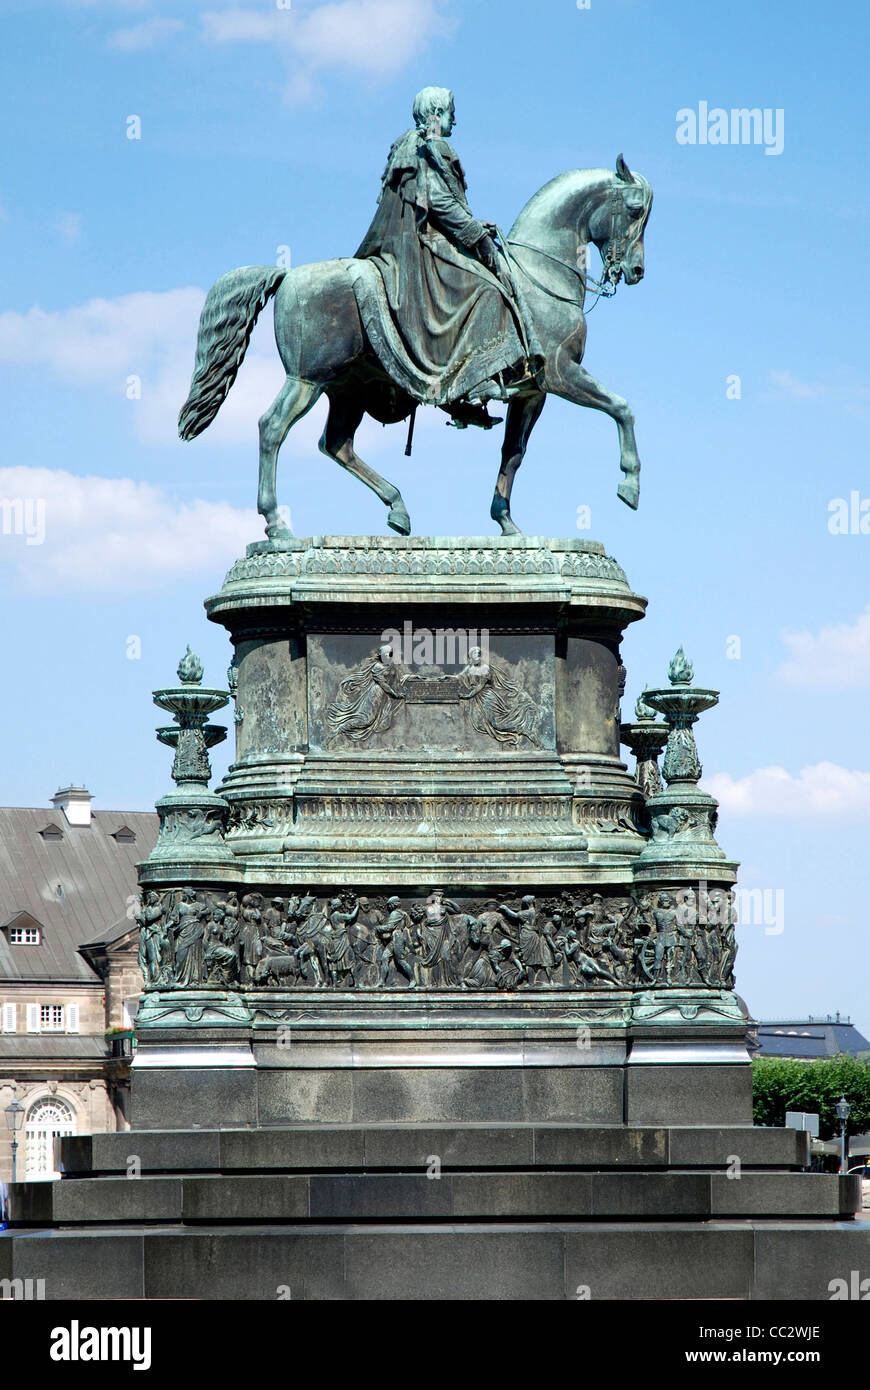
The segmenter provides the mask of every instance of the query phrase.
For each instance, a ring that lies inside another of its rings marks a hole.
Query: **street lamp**
[[[843,1094],[836,1105],[836,1111],[840,1121],[841,1129],[841,1163],[840,1170],[841,1174],[845,1174],[847,1170],[847,1121],[852,1107]]]
[[[16,1135],[22,1126],[25,1114],[25,1109],[18,1101],[16,1097],[5,1109],[6,1124],[12,1135],[11,1147],[12,1159],[12,1182],[16,1182],[16,1163],[18,1146]]]

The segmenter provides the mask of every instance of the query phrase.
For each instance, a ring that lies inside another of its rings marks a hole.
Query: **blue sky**
[[[576,535],[577,507],[591,507],[592,529],[650,601],[649,617],[626,635],[627,713],[643,684],[659,682],[679,642],[693,658],[699,683],[722,689],[721,703],[698,726],[707,786],[722,800],[719,841],[742,864],[741,884],[784,893],[784,931],[743,926],[738,988],[760,1017],[843,1010],[870,1032],[865,912],[870,760],[864,711],[870,679],[869,534],[831,534],[832,500],[870,497],[867,463],[866,12],[861,4],[747,3],[711,7],[675,0],[549,0],[533,9],[517,0],[340,0],[336,3],[198,0],[0,0],[4,150],[0,171],[0,498],[45,498],[45,544],[0,533],[5,648],[3,802],[44,805],[61,781],[86,781],[101,808],[146,808],[168,787],[169,754],[155,742],[151,688],[168,682],[188,640],[218,683],[228,662],[225,633],[205,621],[201,605],[248,539],[255,539],[256,421],[282,380],[267,310],[219,422],[191,446],[176,440],[174,420],[187,389],[201,297],[217,275],[240,264],[272,263],[286,244],[295,264],[352,252],[371,217],[387,148],[408,123],[413,92],[430,82],[455,89],[460,150],[476,215],[508,225],[532,192],[564,168],[612,165],[619,150],[655,187],[645,279],[590,315],[585,366],[633,404],[643,468],[640,512],[619,503],[617,434],[610,420],[550,399],[514,488],[514,518],[529,535]],[[404,429],[364,425],[359,451],[403,489],[417,533],[490,534],[488,504],[498,464],[498,437],[445,430],[441,413],[421,413],[412,460],[403,457]],[[385,511],[373,495],[316,452],[320,408],[290,435],[279,464],[279,492],[298,533],[384,531]],[[677,143],[677,113],[700,106],[781,110],[783,146]],[[139,116],[142,139],[127,139],[128,117]],[[141,398],[127,399],[128,377],[141,378]],[[140,659],[127,659],[129,636],[141,638]],[[725,394],[731,375],[740,376],[740,399]]]

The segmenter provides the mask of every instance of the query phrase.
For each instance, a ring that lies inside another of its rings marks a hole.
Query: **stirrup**
[[[448,408],[451,418],[445,424],[465,430],[470,424],[487,430],[502,422],[503,418],[489,415],[485,404],[473,404],[467,401],[452,403]]]

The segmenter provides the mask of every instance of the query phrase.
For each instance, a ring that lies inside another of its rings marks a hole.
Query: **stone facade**
[[[0,832],[6,853],[0,871],[0,1112],[16,1097],[26,1111],[17,1154],[17,1175],[44,1178],[52,1173],[52,1134],[112,1131],[127,1126],[131,1031],[142,989],[136,921],[128,913],[135,902],[136,860],[148,854],[156,837],[157,817],[153,814],[94,811],[85,788],[68,788],[54,796],[52,808],[0,808]],[[0,1114],[0,1182],[11,1178],[11,1142],[4,1115]],[[126,1039],[110,1034],[112,1030],[125,1030]]]
[[[122,1127],[111,1093],[112,1088],[104,1070],[84,1060],[77,1065],[67,1058],[54,1064],[43,1060],[38,1067],[17,1067],[14,1076],[0,1075],[0,1111],[15,1099],[26,1108],[26,1123],[17,1136],[19,1146],[17,1155],[16,1170],[18,1180],[44,1180],[56,1175],[53,1160],[53,1135],[110,1133]],[[0,1135],[0,1181],[9,1182],[12,1170],[12,1137],[4,1122]]]

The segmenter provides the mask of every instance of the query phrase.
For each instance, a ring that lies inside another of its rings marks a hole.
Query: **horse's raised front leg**
[[[491,517],[500,524],[503,535],[517,535],[522,534],[510,516],[510,500],[514,476],[523,459],[531,431],[540,414],[546,399],[545,393],[536,393],[513,398],[508,407],[500,469],[491,506]]]
[[[626,476],[617,488],[618,496],[633,509],[638,509],[640,461],[638,456],[634,431],[634,417],[627,401],[614,393],[588,373],[577,363],[561,364],[557,380],[550,388],[556,394],[574,403],[599,410],[609,415],[617,424],[620,447],[620,468]]]
[[[265,517],[267,534],[270,538],[292,534],[278,513],[276,491],[277,456],[285,437],[294,423],[307,413],[321,394],[321,387],[308,381],[288,376],[276,399],[259,421],[260,450],[259,463],[258,511]]]
[[[319,442],[320,450],[366,484],[390,508],[387,520],[390,527],[402,535],[409,535],[411,528],[410,519],[400,491],[371,468],[355,453],[353,445],[354,436],[364,414],[364,408],[357,397],[336,393],[329,395],[329,411],[323,434]]]

